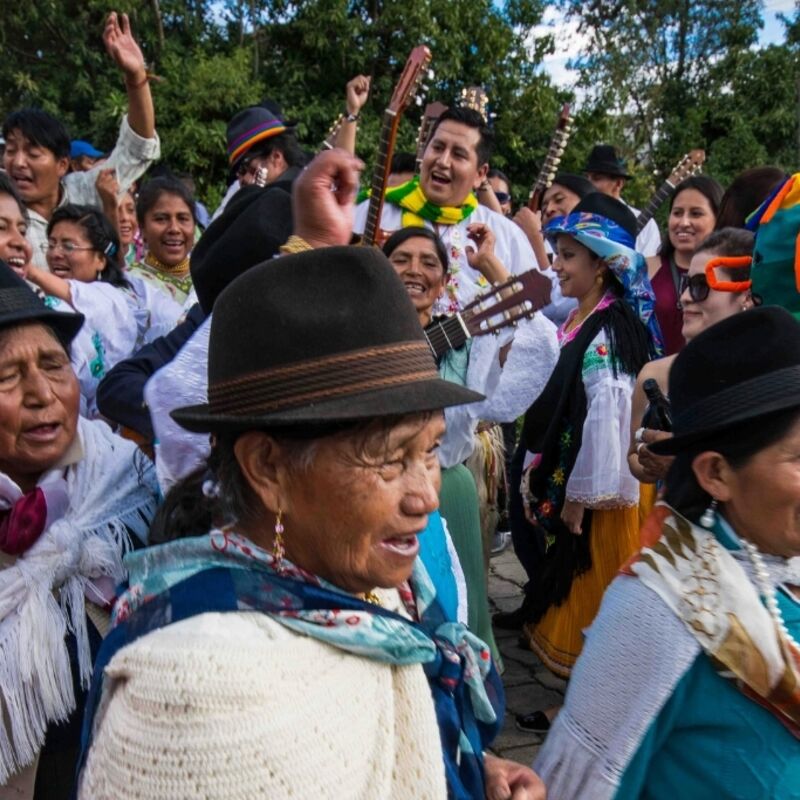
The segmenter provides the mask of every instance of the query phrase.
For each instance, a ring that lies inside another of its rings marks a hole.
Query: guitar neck
[[[378,233],[386,186],[389,173],[389,166],[396,138],[399,116],[387,109],[384,115],[379,146],[371,186],[371,194],[363,236],[363,243],[369,245],[375,245],[378,238]]]
[[[660,207],[670,196],[674,192],[675,187],[669,180],[665,180],[651,198],[646,208],[641,212],[637,218],[637,227],[636,231],[638,235],[652,218]]]
[[[471,336],[466,324],[460,314],[456,314],[443,320],[432,323],[425,328],[425,334],[432,352],[437,360],[451,349],[456,349],[464,344]]]

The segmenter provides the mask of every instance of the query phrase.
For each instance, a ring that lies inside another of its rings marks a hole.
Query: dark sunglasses
[[[496,197],[499,203],[503,204],[510,201],[511,197],[510,193],[500,192],[495,192]]]
[[[696,274],[691,276],[684,274],[681,277],[679,291],[679,298],[688,289],[692,301],[697,302],[702,302],[706,300],[709,294],[710,288],[705,274]]]

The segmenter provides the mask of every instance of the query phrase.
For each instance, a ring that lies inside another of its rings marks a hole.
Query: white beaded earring
[[[702,526],[707,529],[711,529],[714,525],[716,518],[716,510],[718,503],[716,499],[712,498],[711,502],[701,516],[699,521]]]

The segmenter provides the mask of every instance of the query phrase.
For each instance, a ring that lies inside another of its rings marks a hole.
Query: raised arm
[[[103,35],[103,40],[108,53],[123,73],[128,99],[128,119],[131,129],[142,138],[151,139],[155,136],[155,115],[145,62],[141,49],[132,34],[129,20],[126,14],[119,15],[115,12],[111,12],[107,19]]]
[[[346,86],[346,115],[342,120],[333,145],[352,154],[355,154],[355,147],[357,126],[360,113],[369,96],[370,82],[370,77],[363,75],[358,75],[349,81]]]

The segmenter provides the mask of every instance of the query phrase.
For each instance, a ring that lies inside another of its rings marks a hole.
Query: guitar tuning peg
[[[564,151],[564,147],[558,147],[554,153],[555,157],[560,159],[563,155]]]
[[[418,95],[416,96],[415,97],[415,104],[420,107],[423,105],[423,101],[421,97]]]
[[[435,75],[434,70],[430,67],[427,71],[427,76],[429,80],[433,80]]]

